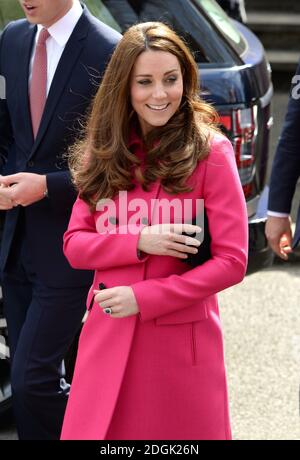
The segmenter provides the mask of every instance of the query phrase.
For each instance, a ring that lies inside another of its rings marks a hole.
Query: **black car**
[[[257,38],[246,26],[229,18],[214,0],[86,0],[85,2],[92,13],[103,21],[122,32],[135,22],[157,20],[168,23],[185,39],[192,51],[199,67],[202,97],[213,104],[220,114],[221,128],[231,141],[235,151],[237,165],[247,204],[249,224],[249,255],[248,274],[270,264],[273,256],[268,247],[264,232],[266,216],[267,191],[265,187],[266,172],[268,157],[269,132],[272,122],[270,111],[270,104],[273,92],[270,67],[266,60],[263,46]],[[8,372],[8,350],[6,338],[6,324],[0,313],[0,417],[10,404],[10,390]],[[0,0],[0,31],[7,21],[23,16],[17,2],[9,0]]]

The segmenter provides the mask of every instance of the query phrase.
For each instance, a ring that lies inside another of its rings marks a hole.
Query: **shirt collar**
[[[135,146],[135,149],[145,150],[145,146],[142,138],[138,133],[137,127],[133,122],[130,127],[128,139],[128,148],[131,149]],[[160,142],[159,139],[155,140],[153,145],[156,147]]]
[[[59,20],[50,27],[49,27],[48,31],[51,36],[61,47],[65,47],[65,46],[71,35],[76,25],[82,14],[83,10],[79,0],[74,0],[74,3],[70,10]],[[44,26],[38,25],[38,35]]]

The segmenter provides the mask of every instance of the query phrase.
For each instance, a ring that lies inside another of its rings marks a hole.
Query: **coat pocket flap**
[[[178,324],[187,323],[204,320],[208,318],[207,307],[206,302],[202,301],[199,303],[190,307],[179,310],[178,311],[161,316],[155,319],[157,325]]]

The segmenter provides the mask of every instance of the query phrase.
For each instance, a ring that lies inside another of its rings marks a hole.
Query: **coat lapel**
[[[63,52],[54,76],[47,99],[39,130],[36,137],[30,157],[33,156],[44,136],[50,122],[53,117],[56,107],[61,97],[62,93],[65,89],[68,82],[74,66],[75,65],[84,45],[85,41],[84,40],[88,32],[89,24],[87,17],[87,12],[84,10],[82,15],[77,24]]]
[[[26,34],[23,45],[22,61],[19,68],[20,70],[20,87],[19,100],[23,102],[20,105],[21,109],[23,112],[24,128],[28,133],[28,135],[33,143],[33,134],[32,129],[30,108],[29,99],[28,83],[29,77],[29,71],[32,49],[36,32],[36,26],[30,25]]]

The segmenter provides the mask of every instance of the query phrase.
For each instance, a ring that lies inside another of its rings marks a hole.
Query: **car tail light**
[[[229,115],[220,115],[220,119],[221,123],[225,128],[231,138],[235,152],[238,169],[240,178],[246,199],[252,196],[253,190],[253,180],[255,172],[255,145],[257,134],[257,106],[249,108],[233,110]]]

